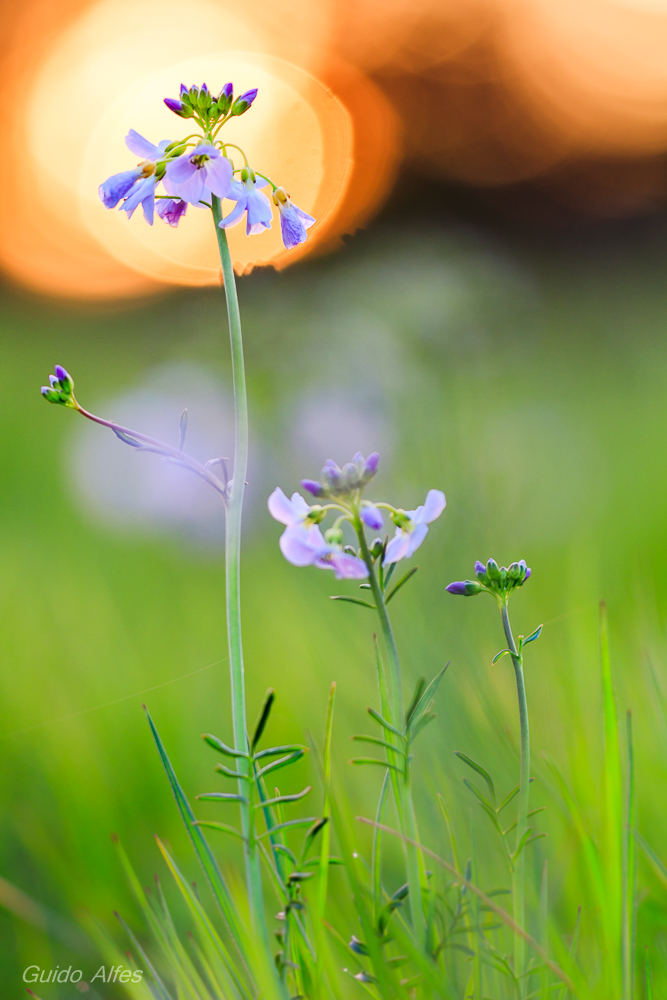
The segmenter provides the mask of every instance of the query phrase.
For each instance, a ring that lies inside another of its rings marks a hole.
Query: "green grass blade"
[[[632,1000],[634,993],[634,965],[636,902],[636,845],[633,833],[635,825],[634,758],[633,749],[632,724],[631,712],[626,715],[627,734],[626,747],[627,758],[626,769],[626,789],[625,818],[623,836],[623,895],[622,954],[623,986],[623,1000]]]

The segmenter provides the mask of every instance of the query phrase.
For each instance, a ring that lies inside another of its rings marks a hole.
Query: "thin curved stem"
[[[521,755],[516,838],[517,850],[520,846],[528,827],[528,820],[530,785],[530,741],[528,712],[523,670],[523,660],[517,649],[512,632],[507,609],[507,599],[501,605],[501,614],[507,646],[511,653],[515,674],[519,710]],[[525,845],[513,862],[513,903],[514,921],[523,930],[525,926]],[[522,936],[514,935],[514,971],[516,976],[521,976],[525,966],[525,942]],[[520,980],[521,997],[525,996],[525,980]]]
[[[241,617],[240,586],[240,562],[242,511],[248,460],[248,410],[240,313],[234,273],[225,230],[218,227],[222,217],[220,198],[212,195],[212,209],[222,267],[229,329],[233,380],[235,426],[233,475],[226,518],[225,551],[226,605],[234,744],[236,749],[249,753],[249,745],[247,733]],[[255,836],[254,814],[251,801],[241,804],[241,820],[245,846],[246,876],[253,930],[269,945],[265,919],[259,853]],[[247,758],[239,758],[239,770],[249,774],[249,762]],[[239,786],[240,794],[247,794],[246,783],[241,780]]]

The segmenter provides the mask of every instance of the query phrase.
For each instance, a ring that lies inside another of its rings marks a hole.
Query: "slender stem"
[[[369,580],[379,618],[384,641],[389,661],[390,673],[391,704],[394,717],[391,721],[402,731],[404,723],[404,712],[402,690],[401,670],[395,638],[387,610],[383,591],[379,584],[360,518],[356,516],[353,522],[359,542],[362,557],[369,571]]]
[[[502,621],[507,645],[512,655],[517,689],[520,726],[520,738],[521,752],[516,839],[518,848],[528,827],[529,796],[530,790],[530,743],[527,701],[524,681],[522,656],[518,653],[512,632],[505,598],[501,606]],[[525,853],[523,849],[513,863],[513,899],[514,921],[523,930],[525,926]],[[522,936],[514,934],[514,974],[521,977],[525,966],[525,942]],[[520,982],[521,997],[525,995],[526,982],[524,978]]]
[[[396,799],[397,811],[402,833],[406,836],[406,863],[409,887],[409,899],[413,931],[421,946],[426,946],[426,926],[422,895],[422,881],[419,850],[413,845],[417,838],[417,825],[407,760],[402,777],[392,770],[392,783]],[[365,535],[363,524],[355,511],[353,522],[359,542],[361,555],[369,571],[369,580],[377,609],[390,666],[390,698],[393,717],[390,721],[402,732],[405,726],[405,711],[403,702],[400,664],[394,634],[388,614],[383,589],[379,583]]]
[[[225,546],[226,606],[234,744],[236,749],[249,753],[246,716],[240,594],[240,560],[242,513],[248,458],[248,411],[240,314],[234,273],[225,230],[218,227],[222,217],[220,198],[212,195],[212,209],[222,266],[230,339],[233,381],[235,425],[233,474],[226,518]],[[250,801],[241,804],[241,820],[245,846],[246,877],[253,931],[269,945],[265,919],[259,853],[255,836],[252,797],[248,796]],[[252,783],[239,780],[239,791],[245,798]],[[247,758],[239,758],[239,770],[249,774],[249,762]]]

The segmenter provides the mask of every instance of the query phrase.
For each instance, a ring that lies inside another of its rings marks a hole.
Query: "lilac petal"
[[[264,194],[253,187],[247,191],[247,212],[246,235],[256,235],[260,233],[265,229],[270,229],[273,215],[270,203]]]
[[[386,549],[383,562],[383,566],[400,561],[408,554],[408,550],[410,539],[410,534],[401,529],[397,529],[395,535],[389,542]]]
[[[269,182],[264,178],[256,174],[255,185],[256,188],[264,188],[268,186]]]
[[[303,222],[304,226],[306,230],[310,228],[317,220],[302,210],[296,205],[292,204],[292,207],[296,214],[300,217]]]
[[[439,517],[442,513],[446,506],[446,501],[445,494],[440,490],[433,489],[428,492],[420,519],[424,523],[430,523]]]
[[[449,584],[445,589],[450,593],[457,595],[466,596],[466,585],[465,581],[457,581]]]
[[[368,577],[369,573],[366,564],[359,558],[348,553],[342,552],[332,552],[329,558],[330,565],[335,571],[336,579],[364,579]],[[319,561],[317,565],[322,565]]]
[[[310,506],[307,502],[298,492],[294,492],[291,497],[291,502],[294,510],[297,515],[302,518],[305,518],[311,510]]]
[[[226,157],[220,156],[219,157],[208,161],[203,168],[206,174],[206,184],[210,191],[220,198],[228,198],[230,193],[233,176],[233,172],[231,162]]]
[[[382,528],[384,523],[382,513],[375,505],[370,504],[363,507],[361,514],[361,518],[368,527],[373,530],[378,531]]]
[[[109,209],[115,208],[119,201],[127,195],[136,182],[142,175],[142,169],[139,167],[110,176],[100,185],[98,190],[99,196],[105,207]]]
[[[294,510],[292,502],[290,500],[278,486],[273,492],[268,499],[268,509],[273,518],[285,525],[291,525],[295,523],[299,520],[298,516]]]
[[[307,234],[306,229],[302,221],[289,203],[286,207],[280,206],[280,221],[282,241],[286,249],[292,249],[307,240]]]
[[[526,571],[524,578],[524,582],[530,577],[531,573],[532,572],[530,568],[527,568]]]
[[[152,226],[154,219],[155,195],[156,183],[153,183],[146,197],[142,200],[142,209],[145,221]],[[155,178],[148,178],[152,180]]]
[[[195,165],[190,162],[189,156],[184,155],[171,160],[166,166],[166,177],[175,184],[181,184],[190,179],[197,169]]]
[[[244,198],[237,201],[235,208],[231,211],[229,215],[223,218],[219,224],[219,227],[225,229],[232,227],[240,222],[246,210],[246,202]]]
[[[423,523],[417,523],[412,531],[409,535],[407,556],[409,557],[413,555],[416,550],[421,546],[429,530],[427,525]]]
[[[143,159],[155,160],[159,155],[161,151],[158,146],[150,142],[133,129],[131,129],[125,138],[125,142],[128,149],[133,153]]]
[[[180,220],[186,213],[188,203],[182,200],[166,199],[160,199],[156,207],[156,214],[172,227],[177,227]]]
[[[156,183],[155,175],[151,175],[138,183],[134,187],[122,205],[121,210],[125,211],[130,219],[137,207],[146,199],[154,199],[154,195]]]
[[[281,552],[288,561],[297,567],[312,565],[322,552],[327,550],[327,546],[318,526],[307,527],[299,524],[287,527],[281,536],[279,541]]]
[[[203,155],[205,155],[212,159],[223,156],[219,148],[209,143],[200,143],[187,155],[191,158]]]
[[[206,191],[204,171],[193,167],[192,171],[187,179],[184,181],[174,183],[173,178],[168,172],[165,177],[165,188],[168,194],[175,195],[192,204],[197,204],[201,199]]]

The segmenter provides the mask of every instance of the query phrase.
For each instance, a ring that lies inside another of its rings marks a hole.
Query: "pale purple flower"
[[[230,113],[234,116],[238,116],[244,114],[252,104],[257,96],[258,91],[257,87],[245,92],[235,99]]]
[[[106,179],[98,188],[99,197],[107,209],[112,209],[116,207],[121,199],[125,197],[135,184],[137,180],[143,176],[143,166],[137,166],[135,168],[115,174]]]
[[[433,489],[428,492],[424,505],[419,506],[416,510],[401,512],[407,520],[404,527],[397,527],[394,537],[388,543],[383,564],[388,565],[404,558],[412,556],[422,543],[428,532],[428,524],[438,518],[446,507],[446,500],[444,492]]]
[[[153,224],[155,200],[155,191],[157,184],[157,180],[154,173],[137,182],[121,206],[121,210],[126,212],[130,219],[137,207],[141,204],[145,220],[149,225]]]
[[[327,543],[318,525],[309,518],[311,508],[300,494],[295,492],[289,499],[280,488],[276,488],[270,496],[268,502],[269,511],[274,518],[286,526],[279,543],[282,554],[291,564],[301,567],[315,564],[318,568],[334,570],[337,579],[365,579],[368,575],[368,570],[364,562],[357,557],[343,551],[341,547]]]
[[[315,219],[292,203],[284,188],[278,187],[273,193],[274,203],[278,206],[280,214],[281,232],[284,245],[288,249],[292,249],[307,240],[307,230],[315,223]]]
[[[178,200],[161,198],[157,202],[155,210],[158,215],[166,223],[173,227],[177,227],[180,220],[186,213],[188,203],[186,201],[179,199]]]
[[[231,161],[225,157],[218,148],[210,144],[202,143],[193,150],[168,162],[164,182],[165,189],[169,195],[197,205],[204,196],[210,192],[222,199],[230,197],[233,173]]]
[[[122,199],[126,199],[121,208],[131,217],[136,208],[141,204],[147,221],[152,224],[153,219],[154,195],[156,184],[155,174],[157,161],[163,158],[166,148],[170,143],[170,139],[163,140],[157,145],[150,142],[132,128],[125,139],[129,151],[142,158],[142,162],[133,169],[113,175],[100,185],[99,190],[100,199],[107,208],[115,208]]]
[[[272,221],[272,211],[270,203],[266,196],[259,189],[267,186],[268,182],[263,178],[249,174],[246,180],[242,182],[236,181],[232,183],[230,193],[225,197],[236,202],[236,206],[227,217],[223,218],[219,225],[223,229],[230,228],[240,222],[243,216],[247,211],[246,230],[247,235],[257,235],[265,229],[270,229]]]
[[[368,503],[362,508],[361,517],[364,523],[371,529],[375,531],[378,531],[382,529],[384,523],[382,514],[378,507],[370,503]]]

